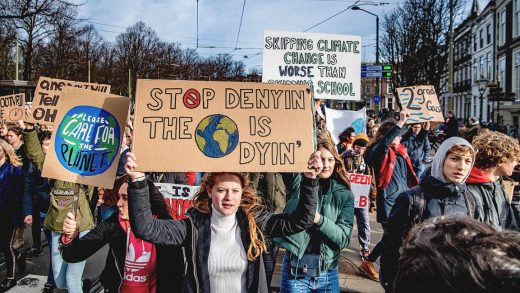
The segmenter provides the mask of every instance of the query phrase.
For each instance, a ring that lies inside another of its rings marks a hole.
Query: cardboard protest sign
[[[434,87],[430,85],[423,85],[419,86],[397,88],[397,95],[403,109],[407,109],[410,113],[410,116],[407,120],[407,124],[426,122],[431,121],[444,122],[444,118],[442,112]]]
[[[46,125],[53,125],[58,115],[58,110],[61,99],[61,93],[65,86],[80,88],[107,94],[110,92],[110,85],[102,84],[81,82],[48,78],[49,77],[40,77],[35,92],[34,99],[32,103],[31,114],[26,121],[33,123],[38,123]]]
[[[354,128],[356,134],[365,133],[366,125],[366,109],[364,108],[357,111],[340,110],[325,108],[326,124],[328,129],[332,136],[333,141],[337,144],[339,143],[339,136],[346,128],[350,127]]]
[[[2,124],[16,122],[19,120],[25,120],[25,93],[20,93],[16,94],[4,96],[0,96],[0,123]]]
[[[277,83],[288,84],[309,83],[313,89],[315,98],[326,99],[351,100],[359,101],[361,97],[360,92],[361,70],[361,36],[324,34],[301,32],[290,32],[268,31],[264,33],[263,68],[262,81],[266,83]]]
[[[350,188],[355,198],[354,208],[369,208],[369,196],[371,185],[371,176],[362,174],[348,173],[348,177],[351,184]]]
[[[163,80],[137,80],[137,86],[133,148],[138,161],[138,170],[143,171],[172,172],[177,171],[199,171],[212,172],[216,171],[259,172],[298,172],[307,170],[308,158],[314,149],[313,130],[313,119],[310,93],[305,85],[273,85],[258,83],[185,81]]]
[[[162,194],[165,199],[166,205],[171,216],[176,220],[180,220],[186,218],[185,214],[188,209],[192,206],[193,198],[199,186],[193,186],[177,184],[167,183],[154,183],[158,191]]]
[[[42,173],[43,177],[107,188],[111,189],[113,186],[120,154],[120,149],[123,136],[130,102],[128,98],[70,87],[66,87],[61,94],[63,99],[60,105],[54,133],[51,142],[49,152],[46,156]]]

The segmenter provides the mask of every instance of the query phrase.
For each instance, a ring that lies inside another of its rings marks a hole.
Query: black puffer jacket
[[[125,265],[127,233],[122,229],[118,219],[118,213],[114,213],[110,218],[99,224],[87,234],[80,239],[77,237],[70,243],[66,245],[61,244],[61,251],[63,259],[68,262],[72,263],[84,261],[91,256],[108,243],[109,245],[109,251],[103,271],[100,276],[100,281],[107,292],[119,292]],[[156,292],[180,292],[182,289],[183,277],[185,268],[182,247],[157,245],[157,285]],[[152,209],[159,219],[171,219],[161,194],[154,189],[152,193],[151,204]],[[149,180],[149,188],[152,188],[153,183]]]
[[[409,190],[402,193],[398,196],[389,216],[384,232],[382,240],[383,244],[383,253],[381,257],[380,280],[384,288],[391,291],[392,286],[398,267],[400,254],[399,250],[402,244],[402,240],[411,227],[413,222],[410,216],[410,208],[413,201],[413,191]],[[427,219],[444,215],[470,215],[468,207],[466,196],[471,195],[466,189],[465,183],[461,184],[445,183],[431,176],[429,168],[425,173],[420,184],[422,188],[425,201],[424,211],[420,220],[421,222]]]
[[[187,272],[182,292],[211,292],[208,262],[211,240],[211,214],[205,214],[193,208],[189,209],[187,213],[188,218],[180,221],[153,219],[148,202],[148,189],[143,186],[143,182],[130,183],[129,192],[129,206],[131,225],[136,236],[146,241],[158,244],[184,246],[186,250]],[[315,215],[318,193],[318,181],[305,178],[302,182],[300,201],[297,208],[292,213],[272,214],[263,208],[256,217],[259,226],[266,236],[277,237],[293,234],[312,227]],[[260,275],[260,267],[259,258],[254,261],[249,261],[246,276],[246,282],[247,292],[258,292],[260,278],[265,281],[265,275]],[[245,213],[240,209],[236,214],[238,225],[240,229],[243,246],[247,251],[250,241],[248,223]]]

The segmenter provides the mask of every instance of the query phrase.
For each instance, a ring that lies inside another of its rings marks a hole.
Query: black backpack
[[[411,189],[412,193],[408,195],[410,204],[408,214],[410,221],[411,227],[422,222],[423,214],[425,208],[426,202],[424,195],[423,189],[421,185],[417,185]],[[476,202],[474,197],[472,193],[467,190],[464,191],[464,196],[469,215],[469,217],[474,218],[476,211]]]

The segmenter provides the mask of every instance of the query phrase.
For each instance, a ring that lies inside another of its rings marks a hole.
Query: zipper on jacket
[[[192,257],[193,265],[194,277],[196,285],[196,288],[197,292],[200,292],[199,286],[197,273],[196,268],[196,231],[193,219],[188,215],[186,215],[190,220],[191,225],[192,229]]]

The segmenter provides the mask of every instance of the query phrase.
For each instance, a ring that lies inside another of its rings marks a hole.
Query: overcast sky
[[[355,3],[359,3],[360,7],[380,16],[381,26],[384,14],[395,8],[402,0],[365,1],[343,0],[198,0],[198,23],[197,19],[197,0],[88,0],[79,10],[79,16],[85,18],[92,23],[106,40],[114,41],[117,35],[125,31],[125,28],[141,20],[155,30],[161,40],[169,42],[180,42],[183,48],[197,48],[197,22],[198,24],[198,51],[201,56],[206,57],[222,53],[231,53],[235,60],[242,60],[249,68],[262,66],[261,50],[264,30],[288,31],[304,31],[338,13],[338,15],[307,31],[315,33],[354,35],[362,35],[362,61],[374,61],[376,37],[375,17],[362,11],[344,10]],[[482,8],[489,1],[479,0]],[[202,48],[212,45],[216,48]],[[240,22],[243,10],[243,17],[241,27]],[[384,5],[376,5],[379,3],[389,3]]]

